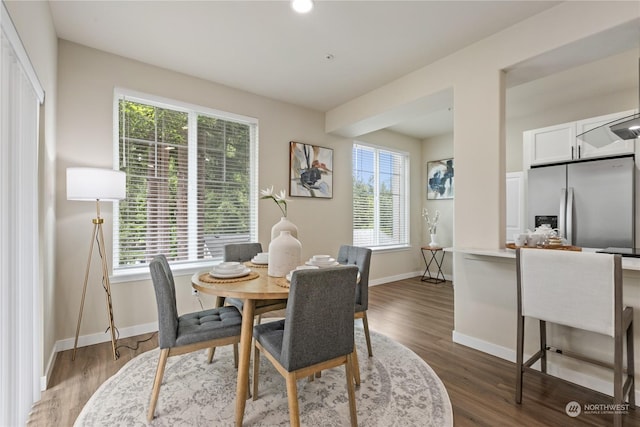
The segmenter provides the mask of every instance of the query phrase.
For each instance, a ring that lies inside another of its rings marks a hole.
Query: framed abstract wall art
[[[454,196],[454,165],[453,158],[447,159],[427,162],[427,200],[442,199],[452,199]]]
[[[291,141],[290,144],[290,166],[289,195],[297,197],[332,198],[333,190],[333,149]]]

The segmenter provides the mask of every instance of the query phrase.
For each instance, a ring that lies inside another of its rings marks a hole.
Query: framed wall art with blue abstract
[[[427,162],[427,200],[442,199],[452,199],[454,196],[454,163],[453,158]]]

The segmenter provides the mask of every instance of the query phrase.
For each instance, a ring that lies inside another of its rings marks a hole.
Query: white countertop
[[[511,249],[484,249],[462,248],[454,248],[450,247],[443,250],[446,252],[454,252],[475,255],[508,258],[515,259],[515,250]],[[625,270],[633,270],[640,271],[640,258],[626,257],[622,257],[622,268]],[[583,248],[583,251],[595,252],[598,249],[592,248]]]

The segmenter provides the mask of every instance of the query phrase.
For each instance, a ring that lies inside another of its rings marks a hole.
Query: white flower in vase
[[[285,190],[281,190],[278,194],[274,194],[273,186],[268,188],[260,191],[261,195],[260,199],[272,199],[277,205],[280,209],[282,213],[285,218],[287,217],[287,203],[286,194]]]

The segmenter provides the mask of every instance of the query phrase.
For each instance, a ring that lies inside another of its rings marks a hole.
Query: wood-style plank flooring
[[[573,419],[565,414],[565,405],[572,400],[581,403],[610,403],[610,397],[552,378],[533,373],[525,374],[523,405],[514,404],[515,364],[452,342],[453,318],[453,288],[451,282],[436,285],[422,282],[416,278],[376,286],[370,288],[368,318],[371,329],[388,336],[410,348],[431,366],[444,383],[451,399],[455,426],[612,426],[612,415],[583,414]],[[116,361],[112,360],[110,342],[79,349],[75,361],[71,361],[71,351],[60,352],[57,357],[48,389],[34,406],[29,422],[30,426],[71,426],[86,402],[98,387],[133,357],[157,346],[157,337],[153,336],[148,342],[140,343],[138,351],[120,347],[120,358]],[[640,408],[624,416],[624,426],[640,426]],[[148,338],[150,334],[121,340],[117,344],[135,347],[136,341]]]

